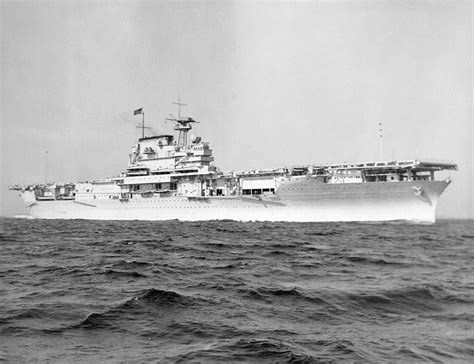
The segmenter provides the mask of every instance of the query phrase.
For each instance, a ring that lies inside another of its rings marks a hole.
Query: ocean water
[[[101,362],[105,361],[216,362],[474,362],[474,222],[467,220],[442,220],[433,225],[341,223],[243,223],[230,221],[194,222],[120,222],[41,220],[2,218],[0,225],[0,361]]]

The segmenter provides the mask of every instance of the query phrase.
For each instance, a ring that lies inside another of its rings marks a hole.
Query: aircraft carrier
[[[457,164],[414,160],[395,160],[334,164],[312,164],[274,169],[222,172],[213,163],[214,159],[211,146],[200,137],[188,135],[196,120],[179,116],[166,119],[174,123],[177,136],[169,135],[144,136],[144,114],[142,108],[134,111],[134,115],[142,115],[142,136],[132,148],[126,168],[119,176],[97,180],[71,183],[46,183],[9,187],[20,194],[30,215],[36,218],[55,219],[134,220],[214,220],[318,222],[327,221],[390,221],[397,220],[430,223],[435,222],[436,207],[441,194],[450,183],[449,179],[437,180],[435,173],[444,170],[457,170]]]

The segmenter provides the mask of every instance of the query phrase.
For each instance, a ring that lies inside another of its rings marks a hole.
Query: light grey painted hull
[[[48,201],[36,201],[26,192],[22,193],[31,215],[36,218],[55,219],[131,220],[167,220],[174,219],[194,221],[199,220],[215,220],[226,219],[242,221],[296,221],[300,222],[337,221],[379,221],[402,220],[427,223],[434,223],[436,207],[439,197],[450,182],[446,181],[421,181],[397,182],[325,184],[306,177],[284,180],[279,187],[276,195],[263,197],[241,196],[197,198],[181,196],[171,197],[142,197],[138,195],[127,201],[112,199]]]

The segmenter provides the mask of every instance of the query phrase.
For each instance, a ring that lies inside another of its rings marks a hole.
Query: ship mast
[[[383,126],[382,122],[379,122],[379,141],[380,157],[380,161],[384,160],[383,159]]]
[[[142,124],[137,126],[137,128],[141,128],[142,132],[142,138],[146,137],[145,136],[145,129],[151,129],[151,127],[145,127],[145,116],[143,108],[138,109],[134,110],[134,116],[137,115],[142,115]]]
[[[181,106],[187,106],[187,104],[183,103],[181,103],[181,100],[179,95],[178,97],[178,101],[176,102],[172,102],[172,104],[174,104],[178,106],[178,120],[181,116],[180,114]]]
[[[178,141],[177,146],[180,147],[185,147],[187,144],[187,136],[188,132],[192,129],[191,123],[196,123],[196,121],[189,117],[181,117],[181,106],[186,106],[187,104],[181,102],[180,96],[177,102],[172,103],[178,106],[178,112],[177,117],[170,116],[172,117],[164,119],[167,121],[172,121],[176,123],[174,129],[175,130],[179,131]]]
[[[47,179],[48,163],[48,151],[45,151],[45,186],[47,183]]]

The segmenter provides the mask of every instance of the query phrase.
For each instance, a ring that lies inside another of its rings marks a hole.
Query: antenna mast
[[[178,106],[178,114],[177,118],[172,117],[164,119],[167,121],[172,121],[176,123],[174,130],[179,131],[178,142],[178,147],[185,147],[187,144],[187,136],[188,132],[192,129],[191,123],[196,123],[196,121],[189,117],[181,117],[181,106],[185,106],[188,104],[181,103],[180,97],[178,97],[178,102],[171,102]]]
[[[48,161],[48,151],[45,151],[45,184],[47,184],[47,171],[48,163],[47,165]]]
[[[142,126],[138,125],[137,128],[141,128],[142,130],[142,138],[144,138],[146,136],[144,135],[145,129],[151,129],[151,127],[145,127],[144,111],[143,108],[139,108],[141,109],[136,109],[134,112],[134,116],[137,115],[141,114],[142,116]]]
[[[379,127],[379,135],[380,159],[382,162],[383,158],[383,126],[382,122],[380,122],[378,123]]]
[[[187,104],[183,103],[181,103],[181,100],[179,95],[178,97],[178,101],[176,102],[172,102],[172,104],[178,105],[178,119],[182,118],[181,117],[180,113],[181,109],[181,106],[187,106]]]

